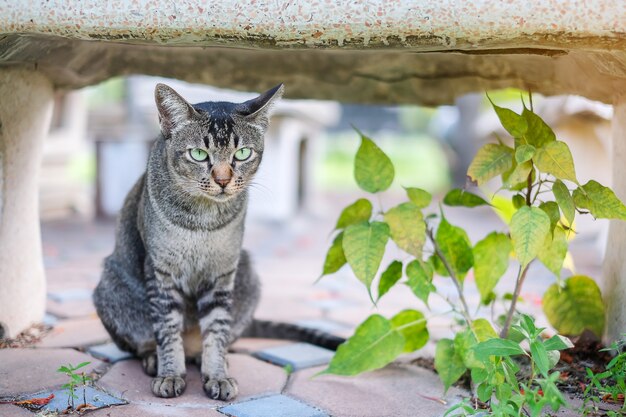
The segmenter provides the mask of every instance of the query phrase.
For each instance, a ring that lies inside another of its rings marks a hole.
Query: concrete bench
[[[260,1],[228,2],[136,0],[101,1],[91,0],[49,1],[36,6],[32,2],[0,0],[0,223],[0,326],[4,335],[13,335],[43,316],[45,291],[37,210],[37,181],[43,138],[50,122],[53,90],[79,88],[118,75],[137,73],[159,75],[243,90],[261,90],[284,81],[288,97],[330,99],[353,102],[445,104],[464,93],[515,86],[546,94],[576,94],[615,105],[613,124],[614,189],[621,198],[626,200],[626,140],[626,2],[607,0],[547,0],[502,2],[495,0],[416,2],[373,0],[366,3],[347,1]],[[626,223],[611,224],[605,269],[604,292],[609,309],[608,336],[614,338],[626,331],[626,256]]]

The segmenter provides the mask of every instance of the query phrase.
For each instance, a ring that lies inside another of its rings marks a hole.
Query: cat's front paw
[[[180,396],[183,392],[185,390],[186,384],[185,380],[179,376],[168,376],[164,377],[157,377],[153,378],[151,385],[152,391],[155,396],[163,398],[170,398]]]
[[[153,377],[157,377],[158,365],[157,356],[155,352],[152,352],[142,357],[142,366],[146,374]]]
[[[208,397],[212,399],[226,401],[234,399],[238,393],[238,384],[235,379],[231,378],[217,379],[210,379],[207,377],[203,377],[203,388]]]

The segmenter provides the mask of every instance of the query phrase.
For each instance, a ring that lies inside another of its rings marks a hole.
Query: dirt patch
[[[47,334],[52,330],[53,327],[42,324],[36,324],[19,334],[15,338],[9,339],[0,339],[0,349],[13,348],[20,348],[29,347],[37,343]]]

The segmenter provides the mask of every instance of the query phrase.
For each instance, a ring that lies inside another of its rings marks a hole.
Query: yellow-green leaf
[[[471,244],[466,232],[462,229],[452,225],[443,217],[437,231],[436,237],[436,241],[443,255],[446,259],[459,280],[463,280],[467,272],[472,267],[474,262]]]
[[[557,203],[553,201],[548,201],[539,205],[539,208],[547,214],[550,219],[550,231],[553,231],[555,227],[559,221],[561,217],[559,207]]]
[[[393,241],[402,249],[408,253],[416,257],[421,257],[423,247],[425,240],[425,232],[426,228],[421,210],[414,204],[410,202],[408,203],[403,203],[389,210],[384,216],[385,222],[389,225]]]
[[[481,301],[485,301],[489,296],[502,276],[507,270],[509,263],[509,255],[512,249],[512,245],[508,236],[502,233],[493,232],[485,238],[477,243],[473,249],[474,265],[474,274],[477,287],[481,296]]]
[[[460,378],[467,370],[462,358],[455,349],[455,345],[453,340],[444,338],[439,341],[436,346],[435,359],[435,367],[444,385],[446,392],[450,387],[450,386]]]
[[[371,223],[360,223],[348,226],[345,230],[342,245],[344,253],[348,263],[359,280],[364,283],[369,292],[371,290],[371,284],[376,274],[385,251],[385,247],[389,236],[389,228],[385,223],[379,222],[373,222]]]
[[[323,275],[331,274],[337,271],[346,263],[346,259],[344,253],[342,245],[343,239],[343,232],[340,232],[335,238],[332,244],[327,253],[323,268]]]
[[[564,286],[560,287],[558,283],[553,284],[544,295],[543,304],[543,309],[551,325],[561,334],[572,336],[579,335],[586,329],[593,331],[599,338],[603,335],[605,320],[605,310],[600,289],[593,279],[586,276],[579,275],[570,277],[564,281]]]
[[[487,181],[509,170],[513,165],[513,149],[504,145],[492,144],[487,144],[478,151],[468,170],[468,175],[471,181],[475,182],[477,185],[481,185]]]
[[[564,142],[558,141],[550,142],[541,148],[537,149],[533,161],[540,171],[554,175],[557,179],[568,180],[577,183],[573,159],[569,148]]]
[[[483,363],[477,359],[473,348],[479,343],[475,335],[471,329],[466,328],[462,331],[457,332],[454,339],[454,347],[455,351],[462,359],[465,366],[470,369],[475,368],[484,368]]]
[[[411,202],[416,205],[419,209],[425,208],[429,205],[432,199],[432,195],[426,191],[421,189],[412,187],[405,188],[408,197]]]
[[[557,179],[552,187],[552,191],[555,197],[556,201],[569,225],[572,225],[575,215],[575,205],[569,190],[565,184],[560,180]]]
[[[401,279],[402,275],[402,271],[403,267],[402,262],[395,260],[389,264],[386,270],[382,274],[379,282],[378,291],[378,299],[388,292],[390,288],[394,285]]]
[[[352,224],[355,224],[364,221],[369,221],[372,213],[372,205],[369,200],[361,198],[345,208],[342,212],[335,227],[337,229],[342,229]]]
[[[373,193],[387,190],[393,181],[395,174],[394,166],[386,154],[369,138],[361,134],[362,141],[355,158],[354,173],[356,181],[360,188],[366,191]]]
[[[472,329],[478,340],[478,342],[482,342],[489,339],[493,338],[497,338],[498,336],[496,332],[493,328],[489,321],[483,318],[480,318],[473,321],[471,325]]]
[[[592,180],[581,187],[574,190],[573,195],[573,201],[578,208],[587,209],[596,218],[617,219],[626,220],[626,206],[620,201],[612,190]]]
[[[426,327],[426,320],[424,316],[421,312],[414,310],[403,310],[391,319],[391,323],[392,327],[403,335],[405,340],[404,352],[407,353],[415,351],[423,347],[428,341],[429,337],[429,333]]]
[[[515,158],[517,163],[520,164],[528,161],[532,159],[536,150],[534,146],[525,144],[518,146],[515,150]]]
[[[530,110],[525,108],[522,113],[522,115],[527,122],[527,130],[524,136],[528,144],[535,146],[536,148],[540,148],[548,143],[556,141],[556,136],[552,130],[540,117]]]
[[[526,132],[528,128],[527,122],[524,117],[523,117],[509,109],[497,106],[489,99],[502,125],[514,138],[518,138],[523,136]]]
[[[526,186],[528,177],[531,172],[533,165],[532,161],[527,161],[520,164],[515,165],[512,171],[508,173],[503,174],[503,180],[504,186],[510,189],[519,189]],[[521,183],[522,187],[518,187]]]
[[[321,374],[332,374],[349,376],[380,368],[388,364],[403,352],[405,345],[405,339],[401,332],[394,329],[390,321],[379,315],[375,314],[371,316],[356,329],[355,334],[340,346],[328,366]]]
[[[407,265],[406,272],[408,280],[407,284],[414,294],[426,304],[428,305],[428,300],[429,294],[436,291],[436,287],[432,284],[433,276],[433,270],[429,262],[422,262],[419,260],[414,260]]]
[[[538,254],[538,259],[552,272],[558,277],[560,277],[561,272],[568,248],[566,233],[561,227],[555,227],[553,234],[547,235],[542,248]]]
[[[524,206],[519,209],[513,216],[511,220],[510,227],[511,236],[517,258],[523,268],[535,258],[542,247],[546,238],[550,231],[550,220],[547,214],[540,208]]]

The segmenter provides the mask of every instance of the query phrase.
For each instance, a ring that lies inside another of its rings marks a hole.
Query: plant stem
[[[454,284],[459,295],[460,300],[462,305],[462,309],[461,313],[469,326],[471,326],[472,320],[469,312],[469,308],[464,296],[462,288],[460,282],[451,266],[448,261],[443,254],[436,241],[433,234],[432,229],[427,229],[427,234],[433,245],[435,252],[435,254],[439,257],[450,276],[452,281]]]
[[[532,179],[532,174],[534,170],[534,166],[532,166],[531,170],[528,175],[527,180],[527,186],[526,201],[526,205],[530,207],[532,205],[531,196],[533,186]]]
[[[522,271],[522,267],[520,266],[512,300],[505,322],[500,334],[500,338],[506,338],[508,335],[516,305],[521,291],[521,289],[527,273],[529,264]]]

